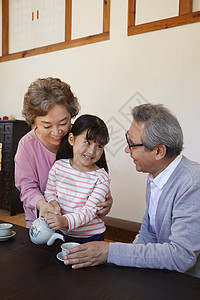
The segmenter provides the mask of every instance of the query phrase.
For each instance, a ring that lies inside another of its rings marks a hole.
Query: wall
[[[182,126],[185,138],[185,145],[184,154],[200,163],[199,150],[200,146],[199,135],[200,120],[199,116],[200,106],[200,89],[199,85],[200,65],[199,55],[200,51],[199,33],[200,29],[200,23],[182,26],[170,29],[127,37],[127,19],[128,1],[122,0],[113,0],[111,4],[111,36],[109,41],[94,44],[80,47],[8,62],[0,63],[0,116],[13,114],[20,119],[24,94],[29,84],[37,78],[49,76],[58,77],[71,84],[73,91],[78,97],[82,107],[81,113],[88,113],[97,114],[110,124],[117,120],[125,129],[117,136],[122,142],[115,146],[118,150],[112,155],[109,151],[112,147],[108,145],[107,157],[110,169],[112,195],[114,199],[114,203],[110,216],[140,222],[145,209],[145,190],[146,174],[136,173],[134,165],[129,156],[124,153],[124,132],[130,126],[130,121],[124,117],[122,113],[124,107],[136,105],[141,102],[148,101],[154,103],[162,103],[172,110],[178,118]]]

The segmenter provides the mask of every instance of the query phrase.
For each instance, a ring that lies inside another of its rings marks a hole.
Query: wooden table
[[[56,254],[60,251],[61,240],[56,240],[53,246],[41,245],[35,245],[30,241],[27,229],[20,226],[14,225],[13,230],[16,231],[16,235],[8,241],[0,242],[0,300],[11,299],[72,299],[163,299],[200,299],[200,280],[191,276],[172,271],[143,269],[120,267],[110,264],[105,264],[100,266],[74,270],[70,266],[66,266],[56,258]]]

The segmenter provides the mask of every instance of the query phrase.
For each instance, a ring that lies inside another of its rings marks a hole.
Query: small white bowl
[[[12,224],[6,223],[1,223],[0,226],[0,237],[5,237],[11,235],[11,230],[13,226]]]
[[[77,246],[81,244],[73,242],[72,242],[66,242],[68,243],[63,243],[61,246],[63,258],[64,258],[64,257],[66,254],[66,250]]]

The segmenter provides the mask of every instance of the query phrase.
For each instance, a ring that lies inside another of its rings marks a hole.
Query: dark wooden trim
[[[128,3],[128,27],[133,26],[135,25],[135,21],[136,9],[136,0],[129,0]]]
[[[55,51],[71,48],[90,44],[107,40],[109,40],[109,33],[108,32],[85,37],[65,42],[49,45],[37,48],[27,50],[15,53],[5,55],[0,57],[0,62],[8,61],[23,58],[41,54],[43,54]]]
[[[7,55],[9,52],[9,0],[2,0],[2,56],[5,55]]]
[[[72,0],[65,0],[65,41],[69,41],[71,40],[71,36],[72,20]]]
[[[192,10],[193,0],[179,0],[179,16],[189,13],[192,13]]]
[[[136,0],[129,0],[128,11],[128,36],[148,32],[164,29],[170,28],[183,25],[190,24],[197,22],[200,22],[200,11],[194,12],[192,12],[192,10],[193,0],[179,0],[179,15],[174,17],[164,19],[156,21],[135,25],[136,6],[137,4]]]
[[[190,24],[197,22],[200,22],[200,11],[199,11],[197,12],[196,12],[175,17],[165,19],[147,23],[134,26],[130,26],[128,29],[128,36],[133,35],[148,32],[164,29],[170,28],[183,25]]]
[[[110,30],[110,0],[104,0],[103,9],[103,30],[104,34],[105,32],[109,32]]]
[[[105,239],[110,240],[117,242],[122,242],[131,243],[134,239],[135,237],[138,233],[141,226],[141,223],[134,222],[120,219],[111,217],[104,217],[104,221],[106,226],[106,231],[104,235],[105,237]]]

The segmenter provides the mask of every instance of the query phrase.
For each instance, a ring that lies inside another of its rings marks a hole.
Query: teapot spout
[[[56,239],[62,239],[60,240],[65,241],[64,236],[58,233],[54,233],[51,237],[47,242],[47,245],[50,246],[53,244]]]

